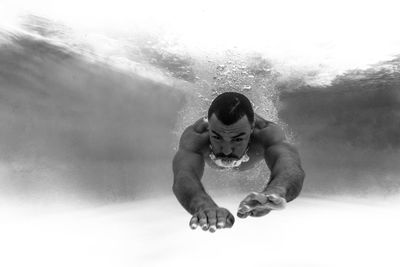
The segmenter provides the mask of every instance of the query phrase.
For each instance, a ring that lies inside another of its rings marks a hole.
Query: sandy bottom
[[[214,233],[192,230],[188,226],[189,216],[172,196],[148,200],[140,200],[130,203],[97,207],[63,208],[53,208],[49,211],[23,205],[12,209],[10,204],[1,206],[0,225],[0,266],[52,266],[86,266],[136,266],[256,266],[291,266],[295,267],[330,266],[400,266],[400,259],[398,250],[400,238],[400,201],[384,200],[324,199],[301,197],[289,204],[286,210],[273,212],[262,218],[236,219],[235,227]],[[235,212],[239,201],[245,196],[216,197],[219,204]]]

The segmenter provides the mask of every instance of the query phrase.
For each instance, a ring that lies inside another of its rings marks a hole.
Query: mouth
[[[232,163],[234,160],[230,159],[220,159],[223,163],[228,164]]]
[[[215,161],[217,164],[218,165],[225,168],[229,168],[236,167],[240,165],[240,162],[237,160],[233,158],[228,158],[225,157],[221,158],[217,158],[217,160]]]
[[[217,159],[219,159],[224,162],[232,162],[238,160],[238,158],[234,157],[218,157],[217,155]]]

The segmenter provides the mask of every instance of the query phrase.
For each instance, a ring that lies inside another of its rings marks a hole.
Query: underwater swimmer
[[[191,214],[190,227],[195,230],[199,225],[204,231],[214,232],[218,229],[233,227],[235,219],[229,210],[218,206],[206,192],[201,182],[206,162],[211,168],[221,168],[242,171],[253,167],[258,162],[264,159],[271,171],[270,179],[266,187],[257,192],[252,192],[240,203],[237,213],[237,217],[244,218],[249,216],[258,217],[266,215],[272,210],[283,209],[288,202],[296,198],[300,193],[305,175],[301,165],[299,155],[295,147],[285,142],[283,131],[277,125],[262,118],[253,112],[251,103],[244,95],[234,92],[228,92],[215,97],[208,111],[208,118],[199,120],[192,125],[186,128],[181,137],[178,150],[173,160],[173,171],[174,175],[173,192],[183,207]]]

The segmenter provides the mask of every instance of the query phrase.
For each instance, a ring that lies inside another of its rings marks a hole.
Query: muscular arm
[[[305,174],[301,166],[301,163],[298,151],[294,146],[284,141],[284,133],[275,125],[271,125],[262,131],[263,136],[264,154],[265,160],[271,171],[271,175],[270,180],[263,192],[268,193],[275,193],[284,198],[288,202],[296,198],[300,193],[304,180]]]
[[[201,151],[208,143],[207,125],[203,120],[199,120],[193,125],[187,128],[182,134],[179,145],[179,149],[173,160],[173,172],[174,176],[173,191],[178,200],[185,209],[192,215],[200,210],[217,207],[215,203],[206,192],[201,182],[205,163]]]
[[[202,155],[186,150],[182,145],[175,156],[173,162],[173,170],[174,176],[173,191],[178,200],[185,209],[192,215],[201,210],[214,207],[218,207],[206,192],[201,182],[201,178],[203,174],[204,166],[204,161]]]
[[[215,232],[216,229],[229,228],[233,225],[235,220],[232,214],[226,209],[218,206],[206,192],[201,182],[205,163],[201,152],[203,148],[208,146],[208,133],[205,125],[200,122],[186,129],[181,138],[179,149],[174,158],[173,163],[173,170],[174,176],[173,191],[178,200],[181,204],[192,216],[189,224],[192,229],[196,229],[198,225],[205,231]]]
[[[305,174],[300,164],[300,159],[297,150],[290,144],[282,142],[283,143],[276,144],[268,148],[265,152],[265,158],[269,167],[271,170],[271,175],[270,180],[267,186],[264,190],[264,192],[273,192],[285,198],[287,202],[291,201],[299,195],[304,181]]]

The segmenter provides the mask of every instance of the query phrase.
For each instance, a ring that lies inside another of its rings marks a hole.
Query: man
[[[241,171],[251,168],[258,162],[264,159],[271,171],[269,182],[259,193],[254,192],[250,194],[240,203],[237,215],[241,218],[245,218],[250,215],[255,217],[264,216],[272,210],[284,209],[286,203],[296,198],[300,193],[305,175],[302,169],[298,152],[293,146],[285,142],[284,134],[277,125],[262,118],[253,112],[251,103],[244,95],[234,92],[227,92],[216,97],[208,110],[208,119],[202,119],[185,129],[181,137],[178,150],[173,160],[173,170],[174,176],[173,191],[181,205],[191,214],[190,226],[193,230],[199,226],[204,230],[214,232],[219,229],[232,227],[235,221],[234,217],[227,209],[218,206],[206,192],[201,182],[205,163],[214,168],[224,168]]]

